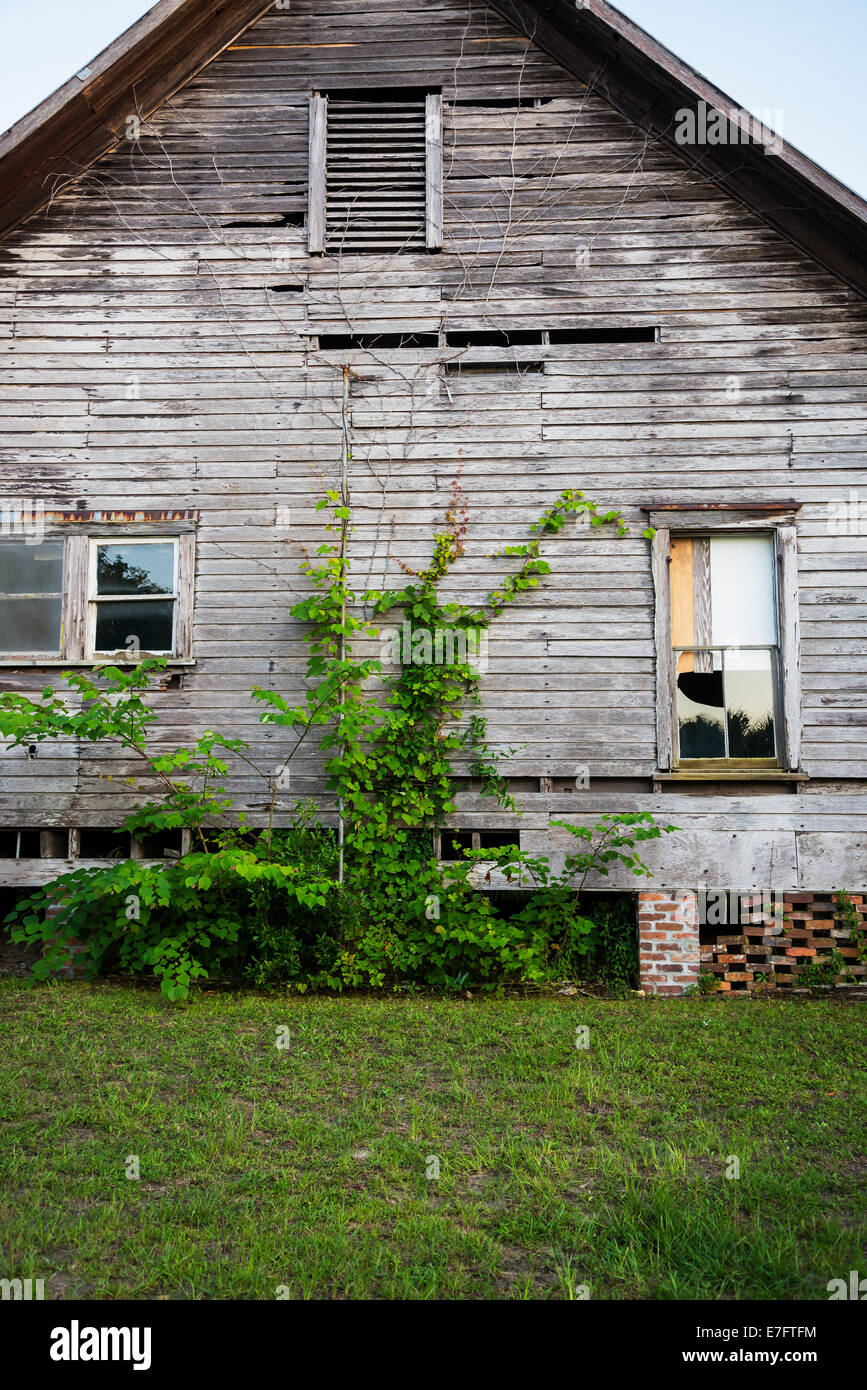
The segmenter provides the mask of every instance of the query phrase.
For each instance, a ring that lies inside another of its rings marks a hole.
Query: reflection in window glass
[[[170,542],[163,544],[135,545],[100,545],[97,549],[97,595],[154,594],[172,594],[174,587],[174,564],[175,546]]]
[[[96,545],[96,575],[94,652],[129,652],[134,660],[142,651],[174,654],[176,543],[172,540],[148,542],[105,543]]]
[[[721,669],[708,672],[697,672],[693,669],[694,661],[691,653],[681,653],[678,659],[677,686],[677,711],[680,745],[680,757],[686,759],[709,758],[722,758],[726,757],[724,718],[725,705],[723,673]]]
[[[61,638],[63,568],[63,541],[55,541],[33,544],[23,541],[0,541],[0,654],[38,654],[59,655]]]
[[[729,756],[733,758],[773,758],[775,754],[773,671],[770,651],[738,651],[726,654],[725,667],[725,689],[729,744]]]
[[[97,605],[95,649],[99,651],[117,651],[122,649],[165,652],[173,651],[173,621],[174,605],[171,600],[136,602],[120,602]]]
[[[682,652],[678,657],[676,685],[679,756],[683,759],[773,759],[776,755],[774,700],[775,668],[771,651],[720,650],[702,653]],[[696,669],[700,655],[714,668],[703,672]]]

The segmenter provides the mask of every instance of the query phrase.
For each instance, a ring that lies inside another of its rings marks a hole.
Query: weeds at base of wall
[[[574,846],[558,876],[547,859],[511,849],[465,852],[461,863],[442,865],[432,855],[432,833],[456,812],[450,758],[462,755],[496,804],[517,811],[499,767],[507,752],[489,747],[479,698],[479,673],[466,664],[405,665],[389,674],[379,661],[353,657],[353,639],[381,636],[373,621],[398,608],[426,632],[482,630],[551,571],[541,543],[561,532],[570,513],[588,518],[591,529],[613,525],[619,537],[629,531],[619,511],[602,512],[577,489],[567,489],[530,529],[531,539],[498,552],[508,572],[480,606],[441,602],[437,586],[463,555],[467,522],[458,469],[444,530],[434,535],[431,563],[418,573],[401,564],[406,582],[400,588],[356,594],[349,585],[347,549],[352,517],[345,498],[332,490],[316,506],[329,512],[328,539],[300,566],[311,593],[289,609],[307,637],[305,702],[294,706],[275,689],[253,688],[262,723],[290,735],[279,771],[260,770],[246,741],[206,729],[192,747],[166,752],[154,745],[149,686],[166,662],[150,657],[128,672],[115,667],[65,673],[71,701],[46,686],[39,701],[11,693],[0,695],[0,733],[17,746],[61,738],[114,743],[141,767],[142,777],[123,780],[150,797],[125,819],[124,828],[140,837],[186,828],[193,839],[193,852],[157,867],[134,859],[75,871],[36,891],[10,915],[14,940],[42,947],[36,978],[70,969],[70,952],[92,978],[100,971],[153,972],[169,1000],[178,1000],[214,972],[238,974],[255,985],[290,980],[297,989],[393,988],[400,981],[448,991],[561,978],[602,953],[619,981],[629,974],[628,950],[612,917],[595,923],[581,911],[581,892],[590,874],[607,878],[615,864],[640,877],[649,874],[634,846],[675,829],[657,825],[649,813],[603,816],[593,827],[557,822]],[[326,784],[340,807],[345,833],[336,865],[334,843],[299,816],[288,834],[274,829],[275,813],[286,767],[311,734],[325,757]],[[233,758],[265,782],[269,809],[267,826],[252,832],[237,815],[225,781]],[[471,879],[488,867],[533,890],[532,904],[506,916]]]

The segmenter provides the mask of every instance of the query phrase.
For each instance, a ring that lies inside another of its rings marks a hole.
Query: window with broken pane
[[[716,760],[777,762],[779,751],[778,725],[779,651],[773,536],[760,534],[721,535],[672,538],[670,553],[672,641],[675,670],[675,717],[679,760]]]
[[[0,545],[0,654],[60,655],[62,628],[64,549],[62,540],[32,543],[27,540],[1,540]]]
[[[95,611],[93,649],[99,652],[130,651],[174,654],[177,593],[177,546],[173,540],[157,541],[142,540],[128,543],[93,543],[91,602]]]

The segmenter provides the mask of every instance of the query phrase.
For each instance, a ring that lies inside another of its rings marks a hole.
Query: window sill
[[[131,669],[140,662],[108,657],[92,658],[83,660],[52,657],[28,657],[16,658],[0,658],[0,669],[17,669],[94,668],[112,666]],[[196,659],[166,658],[165,670],[194,667],[197,663]],[[143,654],[141,660],[149,659]]]
[[[716,770],[710,769],[681,769],[669,772],[655,772],[653,776],[655,781],[672,781],[676,782],[697,781],[725,781],[748,782],[764,781],[773,782],[805,782],[811,780],[808,774],[777,769],[757,768],[753,769],[745,768],[734,769],[728,768]]]

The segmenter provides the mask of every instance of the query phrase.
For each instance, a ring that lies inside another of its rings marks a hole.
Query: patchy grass
[[[0,1277],[44,1278],[51,1297],[274,1299],[279,1286],[301,1298],[574,1298],[588,1284],[592,1298],[827,1298],[826,1281],[864,1266],[860,1195],[864,1123],[863,1016],[860,1006],[809,1002],[629,1000],[543,997],[505,1001],[204,995],[181,1009],[146,991],[68,983],[33,990],[10,980],[0,985],[2,1148],[0,1152]],[[590,1050],[575,1047],[576,1026],[590,1026]],[[725,1179],[727,1157],[740,1159],[740,1180]],[[140,1180],[126,1178],[128,1155],[139,1156]],[[430,1155],[440,1159],[440,1178],[426,1178]],[[289,1050],[275,1046],[280,1026],[290,1030]]]

